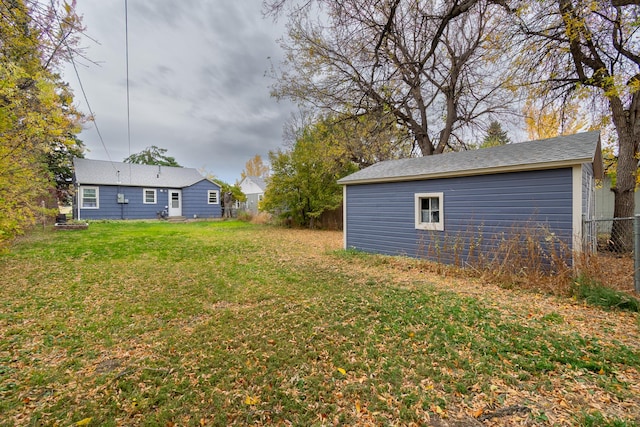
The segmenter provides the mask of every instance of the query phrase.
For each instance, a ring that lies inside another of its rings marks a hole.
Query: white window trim
[[[220,195],[218,190],[208,190],[207,195],[207,203],[211,205],[211,204],[220,204]],[[216,194],[216,201],[213,203],[209,200],[211,200],[211,194],[214,193]]]
[[[415,229],[427,230],[444,231],[444,207],[443,192],[437,192],[433,193],[417,193],[414,195],[415,215]],[[439,222],[435,223],[429,223],[421,222],[421,205],[420,201],[425,198],[439,198]]]
[[[157,204],[157,189],[145,188],[143,190],[143,204]],[[146,195],[147,191],[152,191],[154,195],[154,201],[152,202],[148,202],[146,199]]]
[[[80,189],[80,208],[83,209],[99,209],[99,187],[95,186],[82,186]],[[84,191],[89,189],[94,189],[95,191],[96,206],[94,207],[95,206],[88,207],[90,206],[84,206]]]

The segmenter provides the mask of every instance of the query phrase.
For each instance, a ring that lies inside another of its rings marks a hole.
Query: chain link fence
[[[586,252],[596,254],[602,263],[609,271],[605,272],[607,278],[619,287],[640,292],[640,249],[640,223],[640,216],[625,218],[615,218],[593,219],[583,221],[583,239]]]

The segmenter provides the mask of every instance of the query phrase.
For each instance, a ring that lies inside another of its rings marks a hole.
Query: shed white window
[[[439,192],[440,193],[419,193],[415,194],[415,229],[430,230],[444,231],[444,214],[443,193]]]
[[[146,204],[156,204],[157,202],[157,193],[156,189],[144,189],[143,192],[143,203]]]
[[[99,187],[81,187],[80,198],[81,196],[80,206],[84,209],[99,209]]]
[[[215,190],[208,190],[208,204],[219,204],[219,191]]]

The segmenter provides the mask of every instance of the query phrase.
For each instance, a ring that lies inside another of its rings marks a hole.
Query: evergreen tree
[[[167,149],[157,147],[155,145],[146,148],[138,153],[132,154],[123,160],[126,163],[136,164],[155,165],[177,167],[183,167],[179,164],[178,164],[174,157],[166,155]]]
[[[499,122],[495,121],[492,121],[487,131],[487,134],[484,139],[480,147],[480,148],[484,148],[497,146],[504,145],[511,143],[506,131],[503,130]]]

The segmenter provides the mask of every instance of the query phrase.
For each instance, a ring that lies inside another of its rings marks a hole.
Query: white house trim
[[[573,252],[576,253],[581,252],[582,248],[582,212],[583,198],[582,177],[583,179],[582,165],[576,165],[572,167],[572,199],[573,197],[572,214],[573,244],[572,243]]]
[[[347,214],[347,185],[344,185],[343,188],[343,246],[346,251],[347,248],[347,220],[346,222]]]

